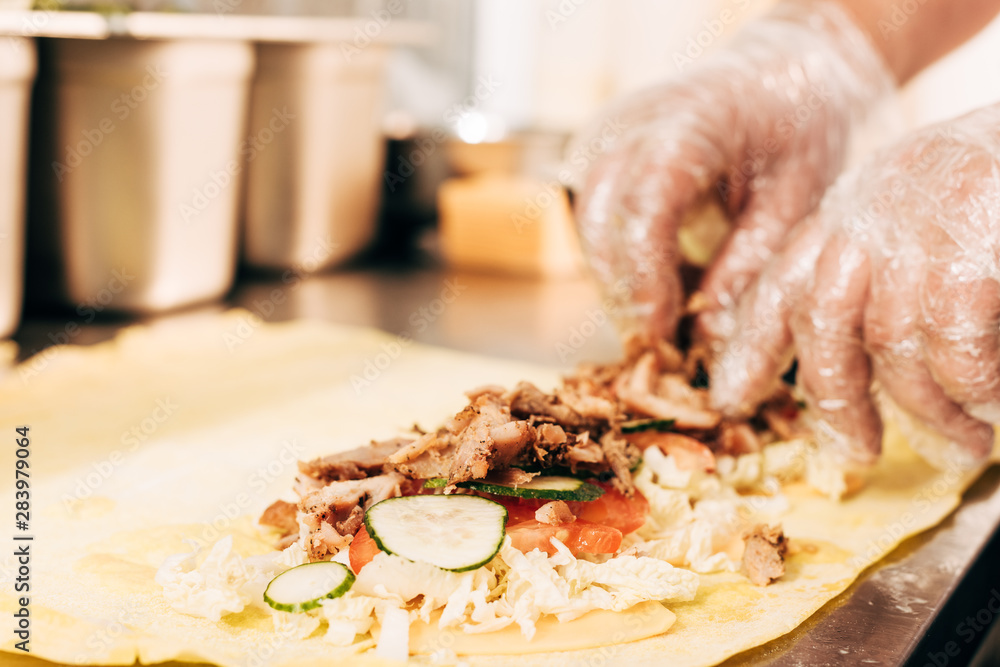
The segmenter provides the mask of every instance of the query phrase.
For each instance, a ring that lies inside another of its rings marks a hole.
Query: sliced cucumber
[[[507,511],[503,505],[482,497],[466,495],[419,495],[391,498],[377,503],[368,509],[365,516],[366,529],[381,550],[414,561],[427,562],[442,569],[459,572],[476,569],[489,562],[496,555],[503,543]]]
[[[667,432],[672,431],[675,424],[675,419],[641,419],[623,422],[620,427],[623,434],[635,433],[647,431],[654,431]]]
[[[268,585],[264,593],[264,601],[275,610],[290,612],[302,612],[319,607],[323,599],[331,599],[339,597],[349,590],[355,581],[355,575],[345,566],[337,562],[321,561],[296,566],[274,577]]]
[[[574,477],[562,476],[538,476],[523,484],[512,485],[472,480],[458,483],[456,486],[498,495],[526,498],[536,498],[552,500],[579,501],[591,501],[601,496],[605,492],[601,488]],[[441,488],[447,485],[447,478],[434,478],[425,481],[424,488]]]

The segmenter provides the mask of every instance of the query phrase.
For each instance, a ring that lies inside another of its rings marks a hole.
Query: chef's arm
[[[899,83],[904,83],[924,68],[964,42],[981,29],[1000,11],[1000,0],[912,0],[908,3],[897,0],[837,0],[869,36],[872,42],[881,53]]]

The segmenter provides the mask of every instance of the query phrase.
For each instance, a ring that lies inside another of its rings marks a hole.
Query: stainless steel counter
[[[277,278],[244,280],[224,304],[210,305],[156,318],[169,319],[195,317],[234,306],[248,309],[247,327],[263,321],[285,321],[303,317],[345,324],[372,326],[425,343],[500,357],[570,368],[581,360],[611,360],[620,354],[615,332],[594,289],[584,280],[545,282],[451,273],[432,267],[355,269],[304,279],[292,273]],[[731,659],[726,665],[862,665],[1000,665],[1000,623],[993,622],[1000,611],[1000,471],[994,467],[970,489],[962,506],[939,527],[909,540],[888,557],[868,570],[851,588],[785,637]],[[95,318],[70,312],[65,316],[29,316],[15,337],[25,358],[56,342],[91,344],[108,338],[129,321]]]

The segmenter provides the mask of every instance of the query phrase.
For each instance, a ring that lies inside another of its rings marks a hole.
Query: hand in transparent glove
[[[795,348],[799,362],[799,383],[821,428],[847,463],[868,464],[878,458],[883,427],[870,390],[873,379],[895,405],[946,439],[935,446],[927,437],[913,444],[935,465],[945,464],[944,456],[955,452],[966,466],[984,458],[994,442],[993,423],[1000,422],[1000,104],[914,134],[872,157],[837,182],[814,215],[806,219],[747,291],[738,306],[734,333],[727,341],[713,369],[711,396],[717,406],[731,412],[746,410],[765,397]]]
[[[894,84],[878,53],[838,5],[826,1],[784,2],[765,17],[749,24],[728,46],[667,83],[627,98],[574,142],[569,151],[571,166],[588,165],[575,185],[578,192],[576,211],[583,247],[598,278],[611,296],[626,297],[625,325],[670,339],[685,303],[680,281],[677,230],[687,211],[718,187],[735,228],[701,285],[709,306],[730,307],[783,240],[789,229],[817,205],[825,189],[842,169],[851,128]]]

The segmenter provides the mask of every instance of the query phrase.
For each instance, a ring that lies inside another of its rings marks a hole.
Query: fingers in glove
[[[731,309],[774,254],[787,240],[789,230],[810,212],[815,205],[814,194],[816,186],[812,179],[803,176],[800,169],[781,169],[782,177],[773,175],[760,178],[755,182],[753,193],[741,211],[735,217],[733,229],[702,281],[700,290],[707,299],[709,309]],[[704,331],[710,337],[720,337],[723,332]]]
[[[911,446],[927,459],[939,466],[946,464],[944,457],[951,448],[968,451],[971,459],[978,459],[994,438],[992,427],[968,415],[959,404],[952,400],[935,380],[926,363],[921,331],[920,293],[912,286],[919,284],[926,264],[920,255],[908,257],[906,262],[887,260],[875,268],[865,319],[865,336],[872,361],[875,379],[897,406],[941,436],[918,429],[908,434]]]
[[[930,266],[921,289],[922,327],[926,343],[927,361],[933,375],[947,395],[965,408],[966,412],[985,421],[1000,422],[1000,284],[974,263],[976,259],[955,246],[948,240],[928,249]]]
[[[870,267],[867,252],[849,240],[844,233],[833,235],[816,262],[814,278],[791,322],[798,358],[798,379],[812,414],[817,422],[821,444],[832,447],[846,462],[863,465],[875,463],[881,451],[882,422],[871,394],[872,368],[862,340],[865,308],[868,294]]]
[[[628,142],[612,155],[602,159],[588,178],[588,186],[578,208],[581,237],[600,280],[622,304],[621,313],[627,327],[633,324],[657,336],[672,339],[685,303],[679,272],[680,257],[677,232],[685,213],[701,196],[721,160],[710,146],[698,145],[696,136],[682,142],[666,137],[651,143],[647,135],[641,144]]]
[[[702,327],[724,332],[725,339],[714,356],[711,372],[710,397],[714,407],[729,415],[744,415],[750,413],[771,394],[782,372],[786,369],[792,358],[792,336],[789,320],[823,247],[827,232],[819,217],[813,216],[797,227],[781,253],[776,255],[742,297],[734,314],[724,311],[703,314],[699,319],[699,331]]]

